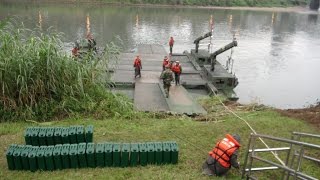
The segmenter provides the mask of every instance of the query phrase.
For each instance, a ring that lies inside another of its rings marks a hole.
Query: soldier
[[[72,56],[75,58],[79,57],[79,48],[78,47],[74,47],[72,50]]]
[[[238,150],[240,147],[240,136],[236,134],[231,136],[230,134],[227,134],[226,137],[218,142],[213,150],[209,152],[209,156],[205,162],[202,167],[203,169],[203,174],[206,174],[210,176],[214,175],[219,176],[225,175],[231,167],[232,166],[238,169],[240,168],[239,162],[237,162],[237,158]]]
[[[141,79],[141,73],[142,65],[141,60],[139,56],[140,55],[137,55],[135,60],[134,61],[133,67],[135,68],[135,79],[138,75]]]
[[[87,37],[88,45],[89,50],[93,50],[96,51],[97,50],[96,47],[96,42],[91,33],[88,33],[86,39]]]
[[[182,72],[182,68],[180,64],[179,65],[179,61],[176,61],[174,65],[172,67],[172,71],[174,72],[175,76],[175,83],[176,85],[180,85],[180,76]]]
[[[169,43],[170,49],[170,55],[172,55],[172,51],[174,43],[174,41],[173,37],[170,37]]]
[[[166,68],[165,71],[163,71],[160,77],[163,81],[163,85],[166,95],[167,99],[169,96],[169,92],[171,84],[171,82],[173,79],[173,74],[171,70],[169,65],[168,65],[164,68]]]

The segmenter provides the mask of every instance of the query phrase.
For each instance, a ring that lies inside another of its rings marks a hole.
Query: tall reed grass
[[[62,51],[63,47],[62,38],[61,34],[48,31],[44,33],[39,30],[31,30],[19,27],[10,22],[4,23],[2,21],[0,31],[0,121],[6,121],[32,119],[45,120],[57,117],[78,114],[86,114],[97,116],[115,116],[123,113],[127,114],[132,112],[132,104],[123,97],[114,94],[106,89],[109,80],[105,74],[107,65],[110,60],[116,58],[119,53],[119,48],[113,42],[106,45],[105,53],[102,57],[88,56],[80,61],[75,60],[67,54]]]

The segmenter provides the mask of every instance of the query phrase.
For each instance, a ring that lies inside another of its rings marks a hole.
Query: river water
[[[113,40],[116,35],[120,36],[123,41],[125,51],[131,51],[139,43],[155,43],[165,45],[168,50],[167,45],[170,35],[175,38],[174,52],[181,53],[194,47],[193,41],[200,36],[210,31],[210,16],[214,18],[213,51],[231,42],[234,34],[238,41],[238,47],[234,48],[233,57],[235,61],[233,70],[239,79],[239,84],[235,90],[239,97],[239,103],[259,103],[278,108],[299,108],[313,104],[320,100],[320,16],[318,12],[280,12],[245,10],[201,9],[189,8],[134,7],[122,7],[101,5],[79,4],[63,4],[55,5],[51,4],[21,3],[8,3],[0,2],[0,19],[10,16],[18,16],[18,21],[22,21],[27,28],[40,28],[44,30],[50,27],[64,34],[64,42],[73,42],[77,39],[85,36],[88,31],[92,32],[97,41],[100,45]],[[218,56],[219,61],[224,64],[226,59],[230,54],[230,50]],[[207,48],[208,40],[203,40],[201,48]]]

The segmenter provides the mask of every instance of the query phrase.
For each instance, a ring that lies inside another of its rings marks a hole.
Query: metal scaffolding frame
[[[253,171],[278,170],[283,170],[283,175],[281,179],[288,179],[291,177],[298,179],[317,180],[317,178],[313,177],[301,172],[301,167],[302,159],[306,159],[320,164],[320,159],[312,157],[305,155],[305,149],[308,148],[320,150],[320,145],[309,143],[304,142],[300,141],[301,137],[316,138],[320,139],[320,135],[314,134],[305,133],[297,132],[293,132],[291,139],[280,138],[267,135],[257,134],[251,134],[250,137],[244,163],[244,167],[242,171],[242,179],[246,178],[247,179],[258,179],[251,175]],[[285,165],[277,163],[261,157],[257,155],[257,152],[274,152],[275,154],[279,151],[283,151],[287,152],[286,160],[285,161]],[[260,149],[256,148],[256,139],[266,139],[274,141],[281,142],[289,144],[289,147],[269,148],[264,149]],[[272,166],[266,167],[260,167],[252,168],[253,160],[262,162]],[[296,156],[297,158],[298,161],[296,161]],[[249,163],[247,162],[249,158]]]

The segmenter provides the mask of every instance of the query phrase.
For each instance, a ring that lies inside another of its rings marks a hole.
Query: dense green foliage
[[[123,112],[130,113],[131,104],[122,97],[114,94],[106,90],[107,83],[105,70],[107,62],[117,54],[119,54],[119,49],[112,43],[106,46],[106,52],[103,57],[99,58],[89,55],[81,60],[75,60],[63,51],[63,44],[60,40],[61,36],[56,33],[48,32],[42,33],[41,30],[32,31],[24,28],[18,28],[10,22],[5,25],[2,21],[0,33],[0,120],[3,121],[22,119],[35,119],[44,120],[58,116],[60,117],[78,114],[86,114],[98,116],[112,116]]]
[[[264,7],[283,6],[302,5],[306,5],[308,1],[309,0],[118,0],[120,1],[112,0],[100,0],[106,2],[122,3],[143,4],[158,4],[179,5],[189,5],[210,6],[239,6]]]

